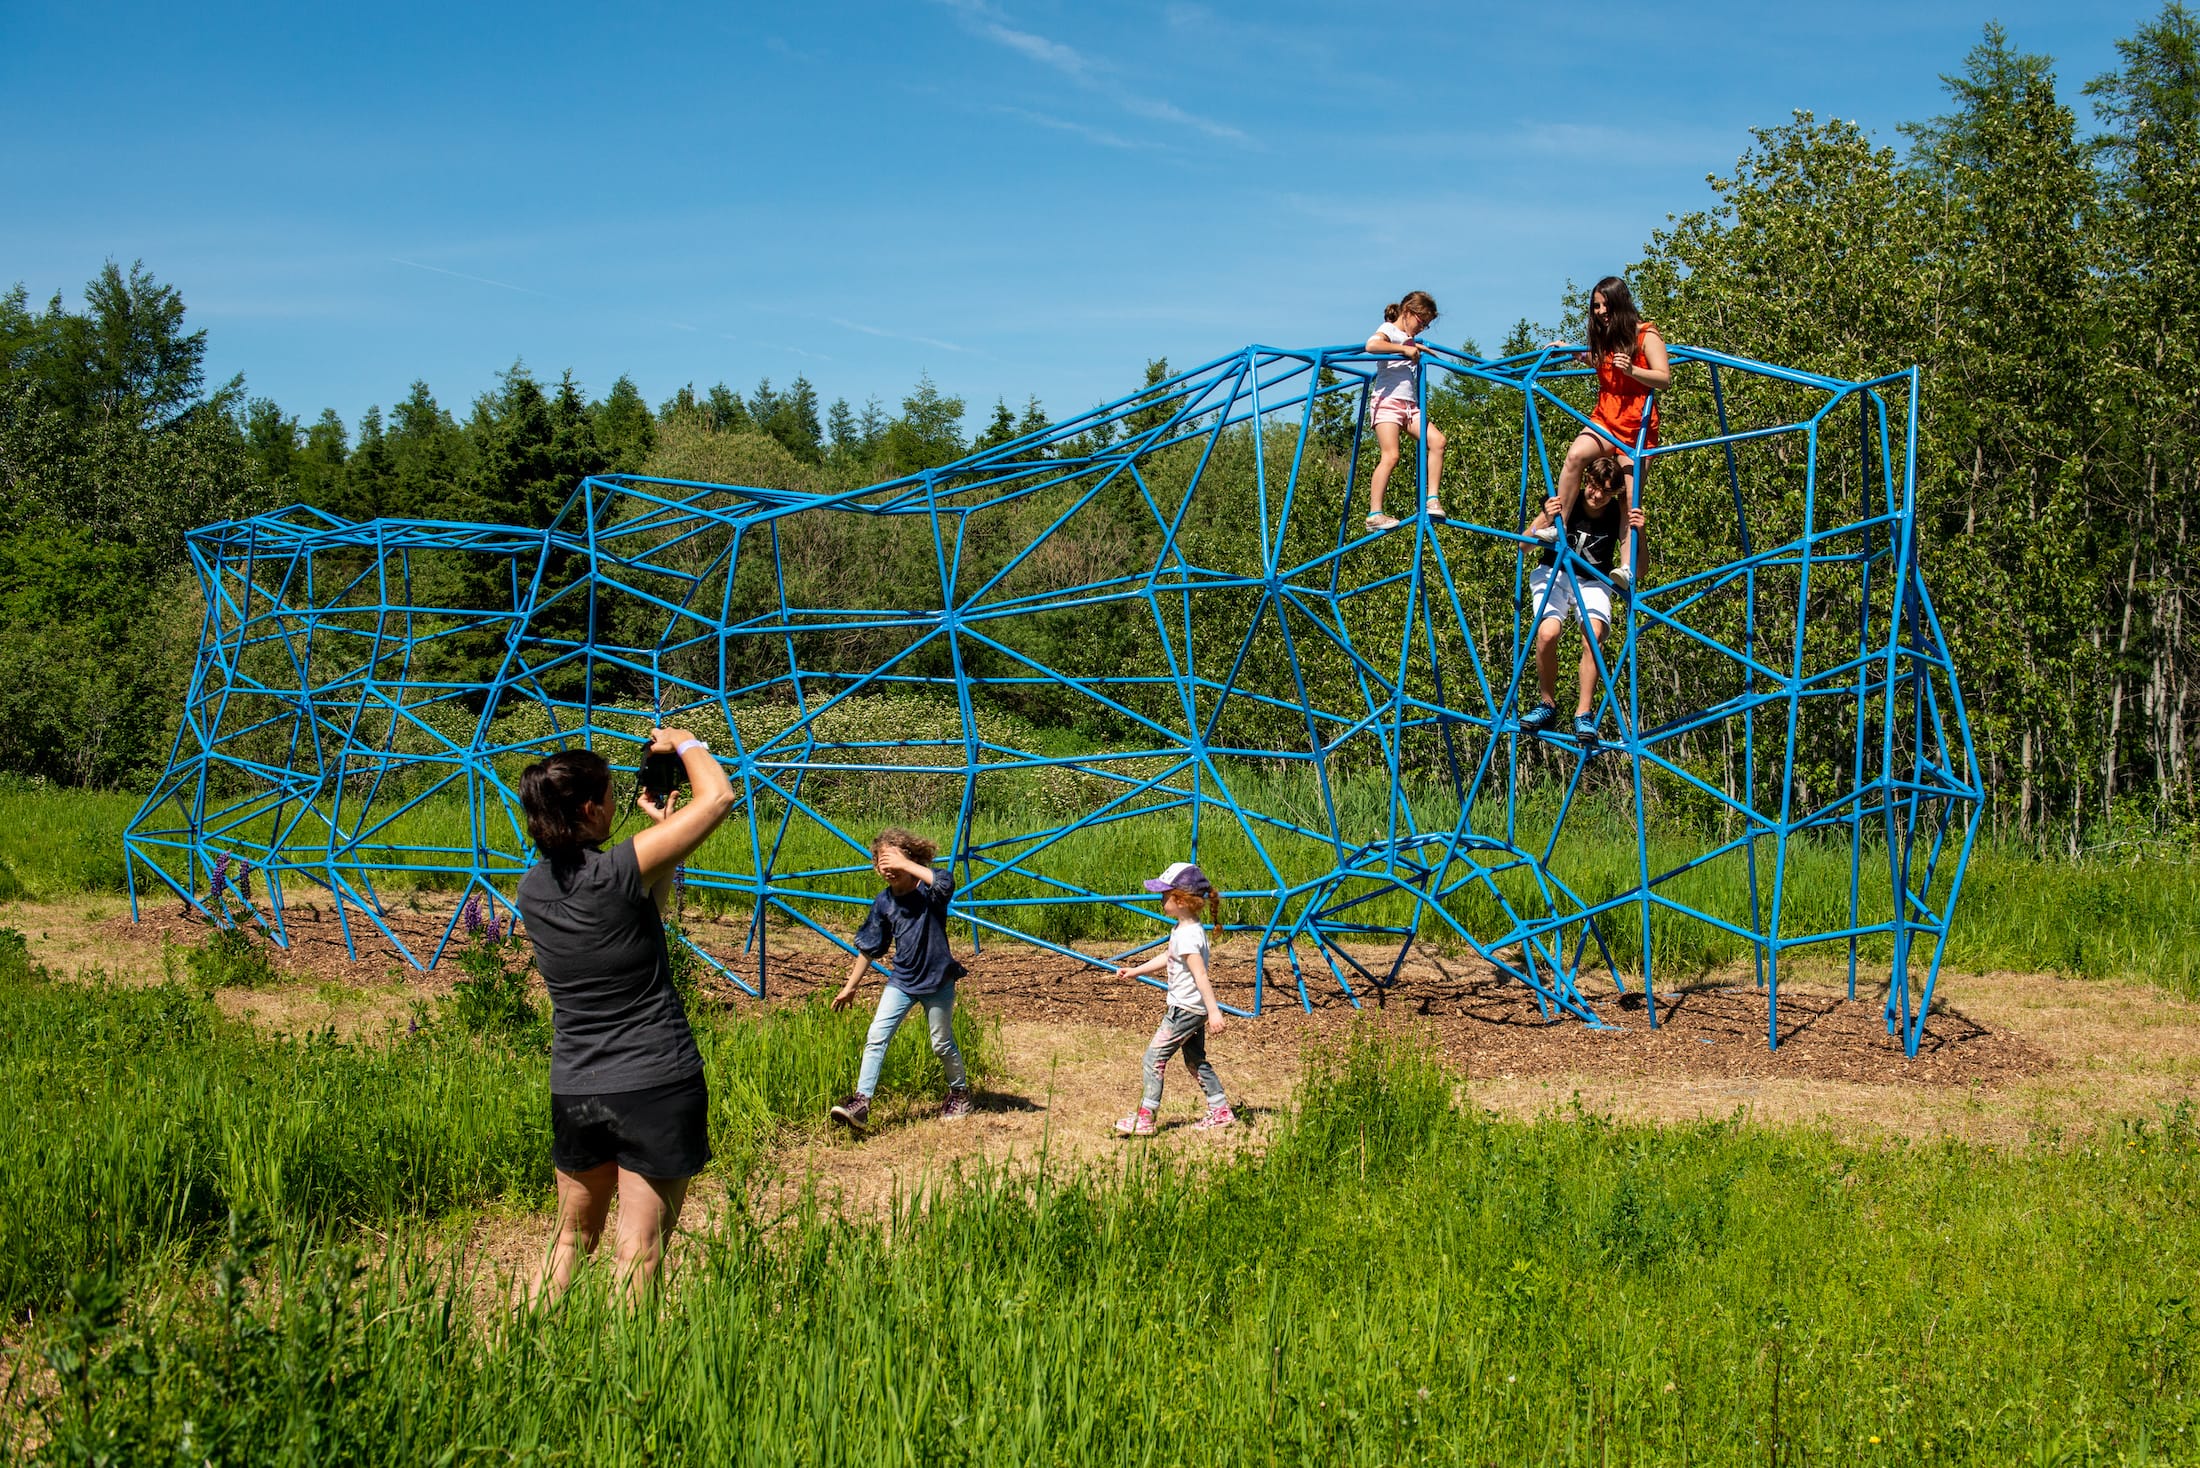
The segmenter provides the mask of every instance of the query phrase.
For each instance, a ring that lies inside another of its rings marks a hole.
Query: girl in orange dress
[[[1609,275],[1594,286],[1590,303],[1586,353],[1577,354],[1577,360],[1596,369],[1599,392],[1590,427],[1585,427],[1571,445],[1560,474],[1557,497],[1563,515],[1569,516],[1579,492],[1583,467],[1600,456],[1615,455],[1625,470],[1625,509],[1633,509],[1634,474],[1631,453],[1640,434],[1644,448],[1658,443],[1658,413],[1650,394],[1664,391],[1672,380],[1666,345],[1654,325],[1642,319],[1623,278]],[[1541,539],[1555,540],[1556,526],[1545,526],[1533,532]],[[1644,423],[1646,401],[1649,407],[1647,430]]]

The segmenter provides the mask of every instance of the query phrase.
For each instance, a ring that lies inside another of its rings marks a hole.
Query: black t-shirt
[[[517,903],[553,1005],[552,1092],[560,1094],[592,1094],[646,1089],[687,1078],[702,1071],[701,1059],[671,975],[666,936],[658,910],[642,883],[632,843],[627,840],[607,852],[585,851],[576,867],[561,873],[545,859],[529,869],[518,886]]]
[[[1608,576],[1614,569],[1617,552],[1628,530],[1626,498],[1615,493],[1600,512],[1590,512],[1585,495],[1576,500],[1574,510],[1567,523],[1570,542],[1576,554],[1586,559]],[[1556,563],[1555,549],[1546,549],[1541,555],[1541,564],[1548,567]]]
[[[875,898],[855,938],[855,947],[868,958],[876,959],[892,949],[889,984],[912,997],[927,996],[963,977],[967,970],[950,953],[946,928],[947,908],[953,892],[953,879],[947,871],[935,871],[931,883],[918,885],[905,895],[898,895],[890,888]]]

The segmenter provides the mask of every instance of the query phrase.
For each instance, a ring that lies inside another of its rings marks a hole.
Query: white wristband
[[[709,747],[703,740],[691,738],[678,743],[673,752],[678,756],[683,756],[689,749],[701,749],[709,753]]]

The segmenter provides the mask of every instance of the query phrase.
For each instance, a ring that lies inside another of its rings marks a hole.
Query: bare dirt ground
[[[2139,982],[2067,980],[2045,974],[1944,974],[1919,1056],[1906,1059],[1881,1020],[1882,974],[1846,999],[1845,972],[1829,962],[1791,968],[1780,993],[1778,1050],[1767,1048],[1768,1005],[1746,966],[1660,992],[1655,1029],[1639,996],[1591,995],[1608,1029],[1544,1020],[1529,994],[1475,958],[1415,952],[1388,990],[1363,990],[1356,1010],[1332,981],[1308,988],[1312,1009],[1302,1008],[1289,970],[1271,961],[1262,1016],[1233,1020],[1209,1048],[1245,1124],[1225,1134],[1194,1132],[1198,1091],[1181,1067],[1172,1073],[1155,1147],[1190,1161],[1262,1142],[1302,1073],[1308,1049],[1370,1026],[1429,1043],[1462,1074],[1466,1095],[1497,1113],[1526,1116],[1575,1105],[1624,1119],[1668,1123],[1741,1114],[1767,1123],[1822,1123],[1857,1138],[1938,1137],[2012,1144],[2190,1100],[2200,1077],[2200,1010]],[[872,1134],[859,1143],[817,1127],[783,1149],[774,1195],[784,1203],[809,1186],[844,1207],[870,1214],[959,1170],[1039,1162],[1110,1165],[1130,1151],[1111,1127],[1136,1102],[1140,1056],[1162,1006],[1156,990],[1024,945],[991,945],[972,957],[961,1001],[998,1026],[1005,1066],[968,1122],[939,1122],[925,1105],[884,1109]],[[418,974],[372,926],[353,919],[354,960],[330,911],[293,906],[279,986],[221,992],[224,1007],[277,1030],[368,1034],[403,1025],[413,1004],[448,989],[447,973]],[[206,929],[172,903],[145,911],[134,925],[119,898],[0,906],[0,922],[27,932],[36,956],[61,972],[105,971],[123,982],[152,980]],[[846,971],[838,951],[775,932],[767,962],[771,1004],[803,1003]],[[391,929],[416,953],[429,952],[449,919],[449,904],[425,897],[386,916]],[[1251,1007],[1252,953],[1223,944],[1215,964],[1224,1002]],[[753,978],[736,926],[697,924],[705,945]],[[721,997],[737,1008],[756,1003],[724,985]]]

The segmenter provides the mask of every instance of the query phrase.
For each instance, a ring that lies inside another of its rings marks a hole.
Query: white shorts
[[[1531,610],[1538,621],[1556,619],[1562,622],[1571,614],[1596,619],[1609,628],[1611,621],[1611,602],[1608,588],[1577,571],[1574,578],[1566,577],[1557,566],[1538,566],[1531,571],[1529,581]],[[1575,597],[1575,578],[1579,579],[1579,605]],[[1549,599],[1545,605],[1546,587]]]

